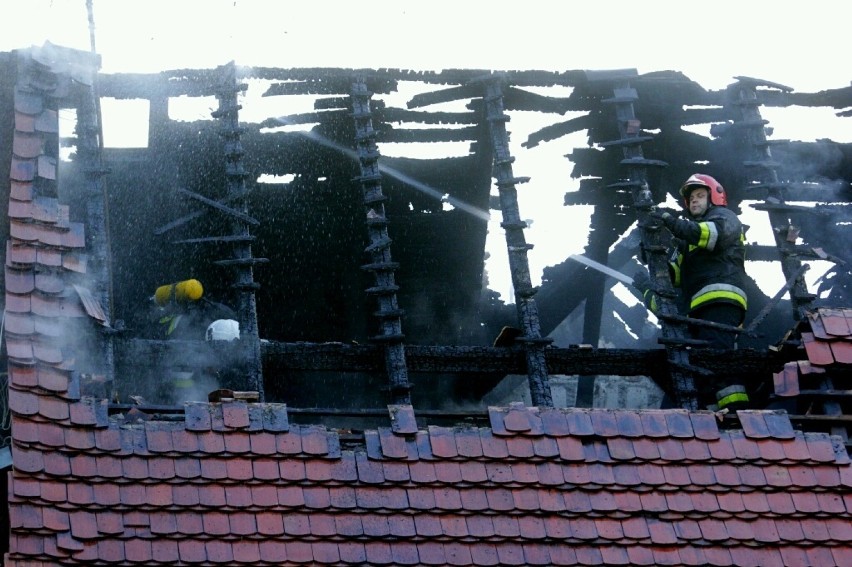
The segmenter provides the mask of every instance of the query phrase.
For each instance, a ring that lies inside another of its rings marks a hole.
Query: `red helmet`
[[[684,208],[689,208],[689,195],[694,188],[702,187],[708,190],[710,203],[715,206],[727,206],[727,197],[723,186],[712,177],[705,174],[696,173],[691,175],[684,183],[681,187],[679,192],[683,199]]]

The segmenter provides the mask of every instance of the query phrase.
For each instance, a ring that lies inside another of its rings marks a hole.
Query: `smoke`
[[[453,207],[482,220],[489,221],[491,217],[489,211],[484,210],[436,189],[391,167],[379,163],[379,170],[383,173],[440,202],[449,204]],[[299,131],[298,134],[319,144],[343,153],[354,160],[358,159],[357,152],[312,131]],[[282,124],[287,124],[285,118],[278,118],[274,119]]]

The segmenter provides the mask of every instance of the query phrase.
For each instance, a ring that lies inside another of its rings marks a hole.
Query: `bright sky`
[[[701,3],[678,0],[609,0],[561,1],[525,0],[522,11],[497,2],[372,0],[366,3],[332,0],[314,2],[273,0],[92,0],[96,43],[104,72],[153,72],[170,69],[216,67],[234,59],[240,66],[394,68],[421,70],[468,68],[507,70],[637,69],[641,73],[662,70],[678,70],[708,89],[720,89],[733,82],[733,76],[745,75],[784,84],[804,93],[847,86],[852,78],[848,66],[842,64],[848,52],[848,23],[852,18],[852,3],[832,0],[802,2],[723,0]],[[534,282],[544,267],[563,261],[570,254],[580,252],[588,234],[588,218],[568,219],[562,203],[571,164],[562,156],[587,142],[582,137],[540,145],[537,165],[516,163],[515,174],[533,176],[533,183],[519,187],[522,217],[535,219],[526,239],[537,246],[529,255]],[[0,0],[0,52],[50,42],[87,51],[91,47],[86,0]],[[848,121],[823,112],[792,117],[788,114],[764,115],[775,128],[775,138],[810,140],[827,137],[839,142],[852,142]],[[511,300],[502,230],[498,239],[490,238],[492,286]],[[513,141],[521,142],[527,136],[513,120]],[[765,291],[772,296],[779,286],[780,269]],[[537,181],[557,191],[534,191]],[[540,174],[538,167],[549,167],[549,173]],[[547,182],[548,174],[561,182]]]
[[[722,0],[700,4],[678,0],[612,1],[524,1],[522,10],[508,10],[498,3],[437,0],[412,2],[397,0],[298,2],[274,0],[92,0],[98,50],[103,56],[103,72],[148,72],[169,69],[218,66],[232,59],[243,65],[274,66],[385,67],[419,69],[463,68],[564,70],[569,69],[637,68],[641,72],[670,69],[682,71],[709,89],[725,87],[735,75],[755,76],[791,86],[801,91],[844,86],[849,81],[840,62],[848,49],[848,23],[852,14],[851,3],[828,0],[801,2]],[[5,51],[49,40],[66,47],[90,48],[86,0],[1,0],[0,47]]]

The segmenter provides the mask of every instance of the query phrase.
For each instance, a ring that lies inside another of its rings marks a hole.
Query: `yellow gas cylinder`
[[[164,285],[157,288],[154,295],[155,302],[161,306],[165,306],[171,301],[181,302],[196,301],[202,297],[203,293],[203,286],[197,279],[189,279],[175,283]]]

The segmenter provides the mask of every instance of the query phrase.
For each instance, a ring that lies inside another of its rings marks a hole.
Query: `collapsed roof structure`
[[[769,138],[761,107],[828,107],[850,116],[852,87],[810,94],[744,76],[722,91],[708,91],[677,72],[450,70],[221,68],[140,75],[99,75],[96,56],[48,44],[3,55],[0,109],[9,127],[0,132],[9,174],[4,285],[11,447],[7,565],[46,564],[643,564],[738,565],[850,563],[852,474],[847,451],[849,366],[852,362],[852,312],[849,308],[850,146],[830,141],[777,143]],[[621,337],[648,324],[646,312],[613,301],[604,277],[570,261],[546,270],[541,287],[533,285],[517,188],[530,180],[514,169],[518,150],[584,130],[591,144],[570,154],[580,189],[567,193],[564,204],[594,206],[586,256],[625,272],[643,254],[664,290],[664,240],[646,212],[700,164],[725,180],[732,209],[750,200],[770,218],[775,243],[748,247],[752,260],[780,263],[787,285],[771,297],[756,285],[748,289],[751,311],[737,352],[710,352],[687,338],[684,318],[667,311],[659,338],[627,348],[599,348],[610,308],[624,321]],[[203,281],[206,294],[233,307],[241,327],[240,340],[227,344],[154,338],[147,300],[158,286],[191,277]],[[556,375],[647,376],[678,401],[680,409],[554,407],[549,377]],[[99,107],[105,98],[144,100],[150,105],[147,148],[104,148]],[[789,408],[724,415],[705,411],[695,377],[745,375],[763,403]],[[515,297],[509,306],[487,289],[484,249],[489,208],[500,210]],[[265,98],[310,96],[312,110],[248,122],[242,119],[248,84],[263,85]],[[200,372],[225,367],[212,394],[173,403],[163,395],[177,370]],[[383,143],[469,142],[467,155],[433,158],[382,156]],[[525,375],[530,406],[507,398],[490,407],[482,400],[509,375]],[[172,120],[169,106],[184,96],[215,101],[210,120]],[[552,114],[553,121],[520,143],[509,136],[512,112]],[[582,303],[583,344],[555,346],[550,334]],[[803,274],[813,258],[835,264],[823,294],[808,290]],[[503,325],[520,329],[509,345],[491,346]],[[420,86],[401,106],[390,98],[404,83]],[[60,111],[74,110],[74,133],[60,133]],[[708,125],[709,136],[689,129]]]

